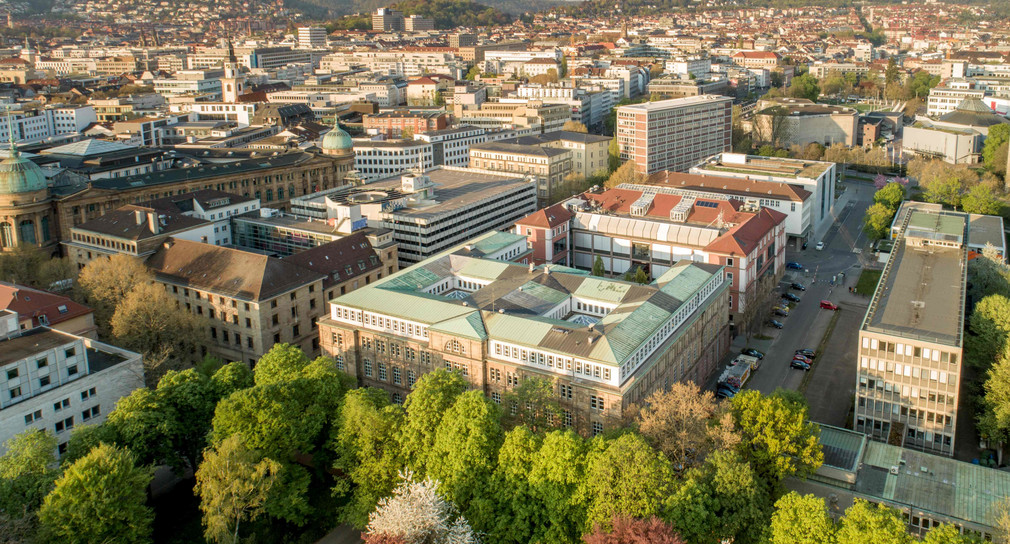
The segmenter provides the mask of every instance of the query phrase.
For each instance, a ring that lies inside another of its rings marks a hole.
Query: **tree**
[[[211,377],[211,387],[217,400],[223,399],[236,391],[250,387],[254,385],[254,379],[253,374],[245,363],[241,362],[232,362],[216,370]]]
[[[638,171],[636,163],[632,160],[628,160],[615,171],[611,175],[604,184],[607,189],[614,188],[621,184],[636,184],[640,183],[644,180],[645,176]]]
[[[621,165],[619,146],[617,139],[615,135],[611,140],[608,146],[608,168],[610,173],[615,172]]]
[[[970,188],[962,197],[962,208],[964,212],[977,214],[990,215],[1000,215],[1003,205],[1001,201],[996,194],[992,186],[980,183]]]
[[[775,504],[775,511],[771,517],[770,530],[770,544],[833,544],[835,535],[835,525],[828,511],[824,500],[813,495],[801,495],[793,491],[781,497]]]
[[[924,544],[982,544],[983,541],[979,538],[966,534],[961,534],[959,528],[955,525],[947,523],[930,529],[921,542]]]
[[[530,475],[534,459],[538,454],[541,443],[540,435],[532,433],[526,426],[517,426],[506,434],[498,454],[496,467],[486,486],[479,491],[480,497],[471,503],[471,514],[469,518],[475,528],[486,534],[489,542],[516,544],[524,544],[534,541],[534,533],[547,522],[546,515],[547,505],[542,503],[531,484]]]
[[[56,463],[55,455],[57,440],[52,433],[31,428],[24,431],[7,440],[3,445],[5,452],[0,458],[0,511],[16,519],[29,518],[30,525],[34,526],[34,521],[30,517],[41,505],[44,497],[50,492],[58,475],[57,471],[53,469]]]
[[[587,515],[585,531],[591,531],[596,523],[608,524],[614,516],[648,517],[660,513],[663,502],[670,492],[672,471],[669,462],[663,455],[654,451],[640,435],[629,433],[608,441],[597,441],[596,446],[587,456],[585,478],[581,492],[586,501]]]
[[[613,528],[608,531],[600,524],[595,524],[593,533],[584,537],[585,544],[684,544],[684,542],[669,524],[657,517],[653,516],[646,519],[638,519],[627,517],[615,517],[609,525]]]
[[[201,498],[200,509],[203,513],[204,535],[208,540],[238,544],[241,523],[254,520],[263,513],[263,506],[281,468],[278,462],[263,457],[261,453],[245,448],[240,434],[234,434],[221,442],[215,449],[208,449],[196,473],[196,485],[193,492]]]
[[[635,282],[641,284],[648,284],[651,280],[648,274],[643,269],[641,266],[638,266],[633,274],[630,271],[625,274],[625,281]]]
[[[598,255],[595,260],[592,268],[591,275],[598,277],[603,277],[605,274],[605,267],[602,258]]]
[[[56,482],[53,491],[47,495],[39,511],[39,518],[42,529],[52,539],[71,544],[87,544],[99,542],[140,543],[150,541],[153,512],[146,504],[146,489],[152,478],[150,469],[135,467],[133,455],[129,451],[106,444],[100,444],[87,455],[72,464]]]
[[[589,133],[586,125],[580,122],[572,120],[569,120],[564,123],[562,130],[571,132],[582,133]]]
[[[179,307],[162,286],[152,283],[142,283],[135,286],[120,300],[110,321],[112,333],[118,346],[140,352],[145,355],[145,374],[149,382],[155,381],[164,372],[185,362],[191,361],[203,339],[205,325],[203,320]],[[160,361],[157,365],[150,364],[154,353]]]
[[[80,273],[77,282],[86,302],[90,304],[95,312],[95,318],[103,337],[111,334],[110,322],[116,309],[122,300],[138,285],[153,281],[153,276],[140,260],[121,254],[116,254],[106,259],[96,259],[88,263]]]
[[[1010,124],[1003,123],[989,127],[988,133],[983,146],[982,154],[983,162],[987,168],[992,169],[1000,148],[1010,140]],[[1005,160],[1006,153],[1002,154]]]
[[[863,220],[863,232],[872,240],[877,240],[887,237],[890,230],[891,223],[895,213],[895,210],[881,203],[877,203],[870,206],[867,210]]]
[[[429,478],[417,482],[409,471],[400,475],[402,481],[393,492],[392,496],[381,500],[376,510],[371,514],[364,538],[367,544],[380,542],[377,537],[391,537],[398,538],[405,544],[477,544],[479,541],[466,519],[458,515],[455,507],[442,496],[438,482]]]
[[[545,435],[538,453],[532,460],[528,479],[531,491],[543,506],[543,516],[548,521],[536,527],[536,532],[529,542],[576,542],[585,531],[587,510],[585,497],[579,494],[579,488],[586,483],[586,447],[582,438],[570,430],[554,430]]]
[[[398,471],[404,464],[396,438],[403,421],[403,410],[398,406],[390,406],[386,391],[370,388],[360,388],[349,391],[339,409],[336,433],[331,442],[334,458],[334,470],[343,475],[334,485],[334,494],[350,498],[341,510],[339,519],[358,528],[364,528],[368,520],[368,514],[372,512],[380,499],[391,494],[398,481]]]
[[[503,412],[503,422],[510,428],[520,425],[524,425],[534,432],[543,432],[561,424],[562,412],[553,381],[546,378],[532,377],[523,380],[519,385],[506,392],[502,400],[506,408]]]
[[[490,477],[494,469],[494,459],[502,440],[502,430],[497,405],[488,400],[482,391],[472,390],[460,394],[443,417],[438,428],[426,466],[428,475],[440,482],[445,496],[465,510],[470,501]]]
[[[406,415],[403,427],[400,433],[400,441],[401,449],[409,467],[420,472],[427,466],[443,416],[452,407],[458,396],[466,390],[467,383],[459,374],[440,369],[421,375],[416,383],[414,389],[407,397],[404,404]]]
[[[898,67],[896,62],[894,56],[890,56],[888,60],[887,66],[885,70],[885,84],[890,85],[894,83],[898,83],[900,75]]]
[[[820,90],[816,78],[809,74],[803,74],[793,78],[788,89],[789,96],[796,98],[804,98],[815,102],[820,94]]]
[[[710,452],[737,446],[738,437],[734,434],[732,420],[719,421],[720,406],[711,391],[703,391],[692,382],[676,382],[667,390],[659,390],[649,396],[639,417],[638,429],[652,446],[665,454],[670,461],[673,469],[679,472],[700,465]]]
[[[789,476],[803,478],[817,469],[823,461],[823,453],[819,444],[817,427],[807,420],[807,408],[793,404],[781,396],[763,396],[759,392],[747,390],[741,392],[732,399],[731,407],[735,423],[742,437],[739,449],[744,459],[749,460],[759,474],[776,483]]]
[[[163,405],[161,399],[154,390],[143,388],[133,391],[118,401],[115,408],[108,416],[105,424],[112,430],[116,443],[129,449],[142,465],[158,465],[172,456],[170,449],[164,436],[172,432],[174,422]]]
[[[719,544],[726,541],[740,542],[749,537],[753,540],[763,531],[755,531],[755,527],[764,527],[771,507],[767,483],[761,480],[753,468],[732,451],[724,450],[711,454],[701,467],[691,469],[685,475],[684,481],[667,502],[667,519],[678,529],[685,540],[694,544]]]
[[[900,512],[885,505],[881,504],[875,506],[862,499],[856,498],[854,504],[846,510],[837,530],[837,544],[863,544],[870,542],[877,544],[909,544],[914,541],[907,531],[906,524]]]
[[[1010,435],[1010,344],[1005,344],[1001,349],[999,357],[988,368],[981,401],[982,413],[978,415],[978,426],[979,434],[995,449],[1002,460],[1002,446]]]
[[[475,65],[470,68],[464,78],[469,81],[474,81],[480,73],[480,66]]]
[[[405,127],[401,130],[400,137],[404,140],[414,140],[414,130],[410,127]]]
[[[9,251],[0,254],[0,279],[19,285],[54,291],[66,291],[66,280],[76,278],[76,269],[70,262],[68,258],[52,258],[47,252],[35,245],[29,244],[19,244]]]
[[[971,365],[983,370],[988,368],[1007,344],[1008,335],[1010,335],[1010,298],[999,294],[985,296],[977,304],[969,319],[969,334],[965,337],[966,353],[971,354],[966,361]]]
[[[875,203],[883,204],[892,210],[897,210],[901,203],[905,197],[905,189],[900,183],[887,183],[875,193],[873,198]]]
[[[112,445],[116,444],[116,436],[112,426],[105,424],[97,425],[81,425],[74,428],[68,441],[66,450],[59,460],[63,467],[69,466],[79,459],[87,455],[95,447],[103,443]]]
[[[156,390],[161,406],[171,420],[171,424],[165,437],[174,455],[168,462],[179,470],[186,466],[194,471],[197,467],[203,451],[207,445],[207,438],[211,429],[211,423],[217,401],[210,379],[193,368],[181,372],[169,371],[160,379]]]

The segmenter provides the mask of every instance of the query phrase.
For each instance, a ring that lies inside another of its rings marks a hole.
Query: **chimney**
[[[148,211],[146,215],[147,215],[147,219],[148,227],[153,234],[160,234],[160,227],[157,213],[152,211]]]
[[[145,219],[145,213],[141,210],[135,210],[134,212],[135,216],[135,220],[137,225],[141,225],[144,223]]]

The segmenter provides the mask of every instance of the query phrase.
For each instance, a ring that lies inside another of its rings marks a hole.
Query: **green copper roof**
[[[429,326],[429,331],[434,331],[479,340],[485,340],[487,336],[479,311],[473,310],[470,314],[456,317]]]
[[[41,168],[30,160],[22,156],[17,150],[13,148],[9,157],[0,162],[0,194],[11,194],[45,190],[47,186],[46,178]]]
[[[575,292],[575,295],[594,299],[616,303],[620,303],[632,285],[613,280],[607,280],[589,277],[584,280]]]
[[[353,149],[353,142],[350,136],[338,126],[334,126],[331,131],[324,136],[321,145],[321,149],[325,151],[347,151]]]

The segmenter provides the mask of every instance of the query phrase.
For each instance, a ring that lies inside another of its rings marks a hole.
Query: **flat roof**
[[[336,228],[323,221],[315,221],[288,215],[277,215],[269,217],[261,217],[258,211],[238,215],[233,217],[233,219],[249,223],[293,230],[298,230],[317,233],[320,234],[331,235],[335,238],[341,238],[347,235],[338,232]]]
[[[787,486],[792,489],[816,493],[822,496],[832,494],[839,498],[840,506],[844,508],[856,497],[886,502],[893,506],[910,510],[913,514],[928,513],[936,520],[938,516],[991,528],[996,526],[997,504],[1010,495],[1010,472],[1004,471],[872,440],[863,434],[850,430],[820,424],[820,439],[825,456],[825,467],[842,470],[855,476],[855,482],[834,484],[834,479],[826,473],[817,475],[805,481],[790,480]]]
[[[963,325],[966,251],[961,243],[956,248],[932,244],[923,246],[910,244],[908,238],[901,238],[895,246],[863,323],[864,330],[960,347]],[[957,226],[950,218],[945,218],[937,224],[937,232],[943,236],[950,236]],[[920,223],[925,220],[917,215],[936,215],[923,212],[914,212],[908,223]],[[965,217],[961,216],[961,233],[965,228]]]
[[[703,104],[715,103],[731,101],[733,99],[723,96],[706,94],[697,96],[677,98],[673,99],[620,106],[618,110],[634,112],[638,111],[645,112],[661,110],[680,107],[685,107]]]
[[[714,175],[731,176],[735,175],[758,176],[769,176],[787,178],[804,178],[817,179],[836,163],[833,162],[759,156],[734,153],[720,153],[709,158],[691,169],[692,173],[705,173],[710,172]]]
[[[983,247],[989,244],[1000,250],[1005,249],[1004,226],[1002,217],[976,214],[969,214],[970,225],[969,230],[969,245],[973,247]]]

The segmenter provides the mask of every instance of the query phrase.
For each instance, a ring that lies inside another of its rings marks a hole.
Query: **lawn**
[[[860,275],[856,285],[856,292],[862,294],[869,295],[873,293],[880,278],[882,273],[881,270],[864,269]]]

